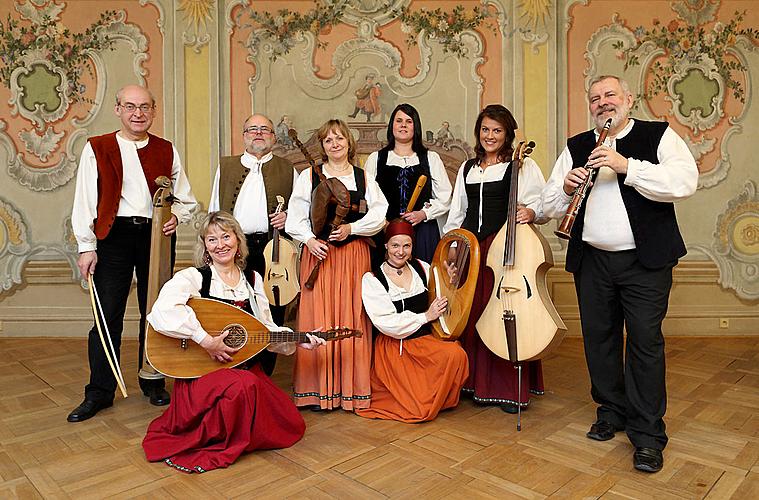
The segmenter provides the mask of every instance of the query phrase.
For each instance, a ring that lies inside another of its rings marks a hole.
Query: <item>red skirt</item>
[[[525,406],[529,404],[530,394],[544,394],[541,360],[523,363],[521,391],[518,395],[518,374],[516,366],[511,362],[493,354],[481,340],[475,326],[486,306],[494,285],[494,273],[486,264],[487,259],[483,257],[480,262],[480,269],[472,307],[466,327],[459,340],[468,356],[469,366],[469,377],[464,385],[463,391],[471,393],[475,402],[487,404],[513,403]],[[480,254],[485,257],[497,232],[480,242]]]
[[[185,472],[203,472],[218,468],[224,468],[233,463],[241,454],[255,450],[285,448],[291,446],[301,439],[305,431],[305,422],[286,393],[277,387],[263,372],[258,364],[249,370],[221,369],[194,380],[176,380],[169,408],[149,425],[143,444],[147,459],[151,461],[164,461],[169,465]]]

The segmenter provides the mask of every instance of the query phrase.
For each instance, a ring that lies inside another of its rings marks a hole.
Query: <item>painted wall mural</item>
[[[111,2],[102,9],[92,9],[92,2],[63,2],[55,0],[15,0],[0,7],[0,102],[4,108],[0,118],[0,156],[2,160],[3,194],[12,197],[1,200],[0,230],[4,235],[0,248],[0,295],[23,284],[22,269],[30,260],[67,262],[73,280],[78,274],[75,263],[77,251],[71,240],[70,223],[60,217],[70,215],[73,198],[73,185],[81,149],[87,137],[116,129],[118,123],[112,112],[115,90],[126,82],[147,83],[147,74],[161,63],[160,51],[149,54],[150,37],[161,42],[155,9],[131,1]],[[154,72],[152,81],[159,81],[161,74]]]
[[[146,83],[158,97],[158,113],[152,130],[174,141],[196,192],[205,203],[219,156],[243,151],[241,123],[252,112],[263,112],[273,119],[283,155],[299,156],[285,130],[294,126],[304,141],[329,117],[346,118],[366,149],[382,146],[388,115],[399,102],[409,102],[420,110],[426,143],[450,152],[451,163],[471,152],[475,117],[483,105],[499,102],[512,109],[524,135],[539,142],[534,156],[547,176],[567,137],[590,128],[585,92],[590,79],[605,72],[624,75],[638,96],[634,117],[667,121],[688,142],[701,170],[698,194],[677,204],[678,218],[690,251],[686,259],[716,264],[727,297],[757,301],[759,253],[755,252],[757,179],[753,150],[758,122],[756,91],[759,74],[759,9],[752,0],[199,0],[7,0],[0,3],[0,299],[24,297],[24,268],[31,262],[51,262],[51,273],[70,268],[72,286],[77,286],[76,252],[69,221],[78,156],[88,136],[113,131],[119,124],[112,112],[114,92],[125,83]],[[183,256],[192,253],[191,228],[179,243]],[[558,262],[564,247],[551,239]]]
[[[603,2],[574,2],[568,8],[571,24],[568,34],[568,68],[585,67],[581,75],[569,76],[570,114],[570,135],[588,127],[587,108],[580,104],[589,82],[600,74],[618,74],[624,76],[638,95],[633,115],[647,120],[666,120],[685,140],[696,159],[700,172],[698,193],[691,199],[677,205],[683,231],[696,239],[711,239],[704,221],[712,220],[716,231],[720,232],[726,215],[709,208],[742,191],[745,178],[757,178],[750,165],[751,132],[756,126],[755,82],[759,76],[759,12],[748,2],[724,0],[673,0],[665,2],[617,2],[610,12]],[[735,252],[724,242],[718,246],[690,244],[690,248],[714,261],[720,270],[721,284],[742,298],[757,297],[748,291],[754,287],[750,272],[759,262],[756,255]],[[740,261],[749,267],[736,266]]]

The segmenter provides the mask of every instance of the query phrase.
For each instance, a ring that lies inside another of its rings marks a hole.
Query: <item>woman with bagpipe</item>
[[[422,128],[419,114],[415,108],[409,104],[404,103],[397,106],[391,114],[387,130],[387,146],[369,156],[364,166],[368,177],[375,178],[389,204],[386,216],[388,221],[399,217],[414,225],[414,252],[416,257],[428,263],[432,260],[440,235],[437,218],[446,216],[449,208],[452,189],[445,167],[439,155],[424,146],[422,140]],[[423,174],[427,179],[414,206],[409,209],[408,205],[418,180]],[[381,249],[381,245],[377,245],[376,261],[381,262],[383,253]]]
[[[169,465],[186,472],[202,472],[230,465],[243,453],[259,449],[287,448],[302,438],[306,425],[287,394],[274,384],[254,357],[245,363],[245,369],[222,368],[196,379],[176,379],[169,409],[149,425],[142,445],[149,461],[163,460]],[[248,252],[245,236],[238,223],[230,213],[221,211],[210,213],[201,224],[195,251],[196,266],[179,271],[164,285],[147,319],[155,330],[167,336],[195,342],[205,349],[211,358],[221,363],[230,361],[235,350],[222,342],[228,333],[212,336],[203,329],[194,311],[186,304],[191,297],[211,298],[232,304],[252,314],[271,331],[290,330],[273,323],[261,276],[254,272],[254,283],[249,283],[243,272]],[[269,351],[288,355],[296,351],[295,343],[270,344]],[[325,343],[322,339],[307,334],[311,343],[299,345],[304,349],[312,349]]]
[[[459,169],[455,184],[450,211],[444,232],[460,227],[475,233],[479,241],[481,254],[486,256],[494,238],[506,221],[510,183],[510,168],[517,123],[509,110],[501,105],[488,105],[479,114],[475,126],[476,158],[465,161]],[[465,330],[460,339],[469,359],[469,376],[463,391],[472,393],[475,403],[498,405],[508,413],[517,413],[517,404],[525,408],[529,402],[529,393],[543,394],[542,368],[540,361],[524,362],[525,380],[518,395],[518,374],[514,364],[493,354],[481,340],[475,326],[487,303],[494,285],[494,276],[483,257],[480,262],[480,269],[472,307]],[[516,215],[516,223],[530,223],[541,217],[540,196],[545,180],[537,164],[531,158],[525,158],[519,171],[517,201],[520,207]]]
[[[376,182],[353,164],[356,147],[355,141],[347,125],[341,120],[331,119],[319,128],[317,135],[325,162],[321,167],[315,165],[301,172],[290,198],[286,232],[305,245],[301,258],[301,293],[297,327],[303,331],[338,326],[363,331],[363,336],[337,341],[312,351],[297,349],[294,373],[294,401],[297,406],[309,406],[313,409],[329,410],[339,408],[351,411],[360,408],[368,408],[370,402],[371,324],[363,309],[361,298],[361,278],[370,268],[369,237],[379,232],[384,225],[387,202]],[[322,207],[321,184],[334,192],[346,189],[351,199],[345,203],[352,208],[343,216],[338,216],[335,205],[326,204]],[[332,220],[317,231],[313,220],[327,212]]]
[[[448,301],[444,296],[430,302],[427,286],[429,279],[430,265],[411,256],[414,245],[412,224],[397,218],[385,228],[386,260],[363,276],[361,292],[365,308],[373,324],[382,334],[375,338],[371,378],[372,398],[370,408],[355,412],[362,417],[396,420],[411,423],[433,420],[442,409],[455,407],[458,403],[461,389],[468,375],[467,356],[457,341],[442,341],[431,334],[430,323],[440,317],[446,309]]]

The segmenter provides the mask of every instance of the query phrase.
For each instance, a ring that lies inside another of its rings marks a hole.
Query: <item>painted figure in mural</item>
[[[350,210],[339,225],[330,232],[331,223],[327,223],[319,234],[315,234],[311,216],[312,193],[323,180],[312,168],[305,169],[298,178],[290,202],[290,213],[285,226],[288,233],[305,245],[302,252],[300,277],[302,282],[298,319],[298,328],[305,331],[332,326],[342,326],[363,331],[363,337],[336,341],[312,351],[297,349],[294,376],[294,397],[296,405],[322,409],[341,408],[351,410],[370,407],[371,324],[363,309],[360,292],[362,276],[371,269],[368,238],[379,232],[384,226],[388,204],[375,180],[361,169],[354,166],[356,143],[347,125],[341,120],[332,119],[321,126],[317,132],[323,156],[327,159],[321,168],[326,180],[337,178],[349,193],[351,205],[366,209]],[[311,291],[304,284],[318,264],[318,275]],[[322,207],[331,214],[336,210],[332,207]]]
[[[427,288],[430,265],[412,257],[414,231],[411,224],[401,219],[396,219],[387,226],[384,235],[384,248],[387,254],[386,260],[363,276],[361,293],[364,306],[373,324],[382,334],[375,338],[371,377],[372,398],[370,408],[356,411],[358,415],[369,418],[387,419],[413,423],[433,420],[441,410],[458,405],[461,389],[468,375],[467,355],[457,341],[444,341],[431,334],[430,324],[442,315],[448,304],[447,298],[441,297],[430,302]]]
[[[246,150],[240,155],[224,157],[220,159],[211,194],[209,212],[223,210],[233,214],[243,229],[249,251],[244,272],[252,282],[252,271],[264,276],[265,269],[264,248],[272,237],[274,227],[283,232],[287,215],[287,208],[297,173],[291,162],[271,153],[276,140],[273,124],[269,118],[260,114],[254,114],[247,118],[241,129]],[[274,369],[276,355],[272,353],[264,356],[262,363],[265,372],[270,375]],[[284,324],[285,306],[270,306],[276,324]],[[275,215],[278,194],[284,198],[285,204],[281,211]]]
[[[387,146],[369,156],[364,166],[368,176],[376,180],[389,203],[386,219],[391,220],[399,217],[414,225],[415,241],[414,249],[415,256],[429,263],[432,259],[437,245],[440,240],[440,232],[436,219],[445,217],[449,208],[452,189],[444,164],[436,152],[430,151],[423,145],[421,121],[417,110],[409,104],[404,103],[397,106],[391,114],[387,130]],[[411,210],[407,210],[409,201],[420,175],[425,175],[427,180],[415,205]],[[377,248],[373,260],[380,262],[385,258],[381,238],[377,242]]]
[[[156,105],[153,95],[144,87],[131,85],[119,90],[116,95],[115,112],[121,123],[120,131],[90,138],[81,153],[71,220],[79,251],[78,267],[83,277],[91,274],[99,294],[105,322],[112,337],[117,356],[120,350],[124,314],[134,272],[137,277],[137,292],[140,314],[139,345],[139,385],[152,404],[160,406],[169,403],[170,397],[164,388],[164,379],[147,365],[143,366],[148,272],[151,234],[152,196],[157,187],[154,181],[159,175],[172,178],[174,195],[178,198],[172,207],[173,217],[162,227],[165,235],[174,235],[178,222],[188,222],[196,203],[176,150],[170,142],[149,133],[155,115]],[[116,383],[99,340],[97,329],[94,325],[89,333],[88,349],[91,379],[85,389],[85,400],[68,415],[68,422],[79,422],[90,418],[102,409],[112,406]]]
[[[355,119],[359,112],[363,113],[366,117],[367,122],[371,121],[372,116],[377,115],[381,112],[381,107],[379,102],[379,98],[381,94],[381,86],[379,82],[375,82],[375,75],[370,73],[366,77],[364,85],[355,91],[356,102],[353,113],[348,116]]]
[[[289,116],[284,114],[276,127],[276,137],[277,141],[282,145],[287,148],[293,148],[294,146],[293,142],[289,135],[289,129],[293,128],[293,126]]]
[[[435,140],[437,144],[444,145],[455,138],[450,130],[449,131],[450,125],[448,121],[443,121],[440,128],[438,130],[435,135]]]
[[[593,79],[588,91],[589,111],[597,127],[569,139],[555,166],[543,193],[543,205],[546,216],[564,217],[576,189],[589,175],[589,168],[599,169],[573,226],[566,257],[566,269],[573,274],[579,303],[586,358],[592,384],[591,395],[598,404],[597,419],[587,434],[589,438],[602,441],[612,439],[616,431],[625,430],[635,448],[634,467],[643,472],[658,472],[663,464],[662,451],[668,440],[663,419],[666,402],[664,338],[661,327],[667,310],[673,267],[686,251],[675,217],[674,202],[689,197],[697,190],[698,168],[685,142],[664,122],[648,122],[629,118],[633,100],[628,84],[614,75]],[[609,117],[613,120],[606,142],[596,147],[600,131]],[[625,328],[628,333],[625,347],[623,333]]]
[[[295,351],[295,343],[273,343],[264,351],[236,368],[222,368],[196,379],[177,379],[174,383],[173,398],[167,411],[150,423],[142,444],[148,461],[162,461],[185,472],[202,472],[230,465],[243,453],[259,449],[287,448],[302,438],[306,424],[287,394],[275,385],[265,372],[263,353],[274,352],[289,355]],[[147,319],[155,330],[168,336],[196,342],[205,349],[210,357],[220,363],[228,362],[236,350],[224,344],[225,333],[215,337],[204,331],[194,311],[185,304],[192,297],[210,298],[235,305],[253,315],[271,331],[291,331],[274,323],[263,287],[261,275],[254,271],[253,280],[246,279],[247,251],[246,238],[238,222],[227,211],[210,212],[201,224],[195,250],[195,266],[180,271],[164,285]],[[302,349],[311,349],[326,342],[322,339],[307,334],[310,343],[301,344]]]
[[[517,123],[510,111],[502,105],[488,105],[479,113],[475,127],[475,158],[465,161],[459,169],[455,183],[449,215],[443,232],[461,227],[474,233],[479,241],[481,255],[486,256],[495,237],[506,221],[510,187],[511,161]],[[467,324],[461,337],[461,343],[468,355],[470,374],[463,391],[472,393],[475,402],[481,404],[498,404],[506,413],[517,413],[519,404],[524,411],[529,404],[530,394],[543,394],[542,366],[540,360],[522,363],[524,376],[519,393],[517,368],[513,363],[497,356],[486,347],[476,330],[476,325],[490,298],[494,284],[494,275],[487,267],[486,258],[482,258],[472,306]],[[541,216],[540,197],[545,181],[539,166],[528,156],[522,163],[518,176],[516,221],[521,224],[546,222]]]

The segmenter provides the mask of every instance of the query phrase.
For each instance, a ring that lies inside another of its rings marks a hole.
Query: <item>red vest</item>
[[[118,210],[121,196],[123,173],[121,154],[115,132],[108,134],[89,138],[96,159],[98,174],[97,187],[98,191],[97,218],[94,222],[94,231],[98,240],[104,239],[108,234],[115,220]],[[139,158],[151,196],[155,194],[157,187],[154,180],[159,176],[165,176],[171,178],[173,159],[173,148],[171,142],[148,133],[149,139],[147,146],[137,150]]]

